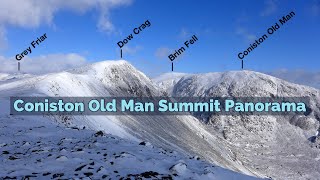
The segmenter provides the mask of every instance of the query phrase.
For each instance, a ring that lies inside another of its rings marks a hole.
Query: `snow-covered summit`
[[[147,97],[153,95],[160,95],[160,91],[154,87],[152,81],[144,74],[136,69],[129,63],[123,60],[117,61],[104,61],[95,63],[78,68],[62,72],[36,76],[29,78],[16,79],[15,81],[9,81],[4,85],[0,86],[0,91],[7,91],[6,95],[15,94],[18,90],[20,94],[33,95],[65,96],[97,96],[95,97],[104,96],[143,96]],[[31,94],[30,92],[35,92]]]
[[[317,176],[320,172],[318,160],[320,156],[319,148],[312,144],[309,140],[320,127],[320,90],[306,86],[294,84],[262,73],[250,71],[231,71],[227,72],[221,72],[187,75],[180,77],[173,86],[166,90],[173,97],[276,97],[310,97],[309,105],[311,110],[309,115],[279,116],[253,116],[208,116],[197,115],[196,117],[211,127],[211,132],[220,133],[220,136],[235,146],[230,148],[233,152],[237,152],[237,159],[243,162],[248,166],[254,167],[264,174],[268,174],[272,177],[279,177],[287,179],[302,179]],[[305,173],[300,175],[296,174],[297,171]],[[280,147],[286,147],[285,151]],[[299,164],[294,163],[299,160]]]
[[[295,96],[297,97],[302,96],[307,91],[313,94],[318,94],[318,90],[307,86],[297,85],[275,77],[261,73],[257,72],[244,70],[245,71],[236,71],[220,72],[200,74],[190,75],[181,77],[180,81],[176,85],[174,91],[179,91],[183,89],[187,86],[192,84],[193,88],[192,91],[188,91],[189,95],[199,95],[205,91],[210,89],[213,92],[205,92],[209,95],[225,95],[238,97],[245,96],[249,97],[254,96],[267,97],[271,95],[271,94],[281,96]],[[173,95],[178,95],[177,92],[173,92]],[[225,92],[220,91],[224,88]]]
[[[174,74],[166,73],[160,76],[153,79],[154,82],[164,88],[169,93],[173,96],[184,95],[180,93],[174,92],[181,87],[181,89],[185,89],[188,84],[192,84],[192,88],[188,90],[188,94],[184,94],[185,97],[190,95],[195,96],[200,95],[203,91],[214,87],[223,86],[228,87],[236,85],[238,89],[233,89],[234,94],[228,94],[228,91],[224,92],[224,95],[235,96],[261,96],[261,97],[270,95],[270,93],[278,94],[280,96],[286,94],[281,94],[281,92],[277,92],[277,85],[284,87],[288,86],[297,88],[299,92],[303,93],[306,91],[311,91],[316,93],[319,91],[311,87],[301,85],[297,85],[275,77],[265,74],[258,72],[246,70],[240,71],[214,72],[209,73],[189,74],[180,73]],[[256,88],[255,92],[251,92],[249,88],[252,88]]]

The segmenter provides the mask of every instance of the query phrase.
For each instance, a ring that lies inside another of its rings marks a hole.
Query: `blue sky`
[[[47,32],[48,38],[27,57],[34,60],[33,66],[37,66],[36,61],[40,61],[39,57],[57,54],[62,58],[71,53],[75,54],[82,59],[80,64],[91,62],[120,58],[120,52],[117,42],[124,39],[128,35],[132,33],[133,28],[138,27],[147,20],[151,21],[151,26],[145,29],[125,45],[124,58],[146,74],[152,77],[171,70],[171,63],[167,56],[172,52],[182,46],[185,41],[195,34],[199,40],[174,61],[176,72],[183,72],[192,73],[236,70],[240,70],[240,62],[237,56],[239,52],[247,49],[254,40],[266,33],[267,29],[278,21],[283,16],[293,11],[297,14],[283,26],[249,54],[244,60],[246,69],[267,72],[282,69],[290,70],[319,71],[320,63],[319,59],[320,25],[320,1],[291,1],[287,0],[281,1],[270,0],[258,1],[249,0],[224,2],[207,0],[196,1],[168,0],[157,1],[137,0],[130,1],[126,0],[122,3],[109,5],[107,0],[103,5],[107,8],[99,7],[100,4],[90,4],[83,0],[85,3],[63,4],[62,0],[48,16],[39,14],[40,18],[30,17],[30,25],[27,17],[23,22],[17,23],[20,17],[10,17],[18,15],[0,13],[0,30],[2,29],[0,52],[0,61],[6,61],[8,66],[8,61],[15,61],[13,57],[27,48],[33,40]],[[99,27],[100,20],[112,26]],[[6,6],[10,9],[11,4],[4,0],[2,7]],[[65,67],[72,67],[78,65],[74,59],[72,64]],[[36,5],[40,8],[45,8],[46,4]],[[4,20],[4,18],[17,18],[18,20]],[[2,66],[1,72],[8,68]],[[46,66],[41,62],[38,66]],[[71,6],[80,6],[75,9]],[[30,13],[21,15],[28,16]]]

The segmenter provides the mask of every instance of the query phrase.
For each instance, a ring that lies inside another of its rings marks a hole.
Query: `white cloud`
[[[101,13],[97,26],[100,31],[110,33],[114,32],[115,28],[114,26],[106,15],[102,14]]]
[[[6,30],[2,27],[0,25],[0,50],[5,50],[8,46],[8,42],[6,36]]]
[[[236,26],[235,30],[235,34],[240,36],[244,39],[245,43],[250,43],[258,38],[257,37],[257,36],[251,33],[246,27],[248,27],[248,22],[250,22],[250,19],[248,15],[244,12],[240,14],[239,17],[237,17],[235,22]]]
[[[180,38],[184,40],[186,38],[187,38],[191,37],[191,33],[185,28],[182,28],[180,32],[179,37]]]
[[[79,13],[84,13],[88,11],[93,9],[97,9],[100,13],[100,14],[97,26],[103,31],[110,32],[114,30],[114,27],[109,17],[109,11],[113,8],[124,5],[128,5],[132,0],[44,0],[1,0],[0,13],[0,26],[11,25],[26,28],[34,28],[38,27],[42,24],[52,24],[54,16],[58,11],[63,10],[68,10],[73,11]]]
[[[34,58],[26,57],[20,61],[21,65],[21,71],[25,73],[34,74],[44,74],[48,73],[57,72],[82,66],[86,64],[87,64],[87,60],[82,56],[74,53],[69,53],[71,54],[52,54],[43,56],[33,57]],[[17,71],[17,64],[18,62],[14,57],[10,58],[6,58],[2,56],[0,56],[0,73],[16,73]]]
[[[243,37],[244,37],[245,41],[247,42],[251,42],[255,40],[256,38],[257,40],[257,36],[251,33],[245,28],[241,27],[237,27],[236,31],[236,35],[237,34]]]
[[[246,12],[242,12],[236,19],[235,23],[236,25],[235,33],[240,36],[243,37],[246,43],[251,43],[251,42],[256,40],[257,38],[257,36],[249,31],[247,27],[248,27],[248,22],[250,22],[250,16],[248,16]],[[264,8],[260,14],[260,16],[269,16],[276,12],[278,8],[278,5],[276,4],[276,0],[264,0]]]
[[[130,54],[131,55],[135,54],[142,49],[144,49],[140,46],[136,46],[132,47],[127,45],[122,48],[124,56],[126,54]]]
[[[318,1],[314,0],[310,8],[310,11],[313,16],[317,16],[320,15],[320,1]]]
[[[269,16],[276,12],[278,8],[277,4],[276,4],[275,0],[265,0],[265,6],[264,10],[259,14],[262,16]]]
[[[160,59],[165,58],[167,58],[171,53],[170,54],[171,50],[169,48],[165,47],[161,47],[157,49],[155,53],[155,56]]]

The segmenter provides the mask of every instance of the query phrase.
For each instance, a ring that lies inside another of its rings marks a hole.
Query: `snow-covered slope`
[[[194,96],[199,97],[310,97],[310,103],[312,111],[309,116],[226,116],[212,116],[206,119],[199,119],[207,124],[209,131],[213,134],[220,133],[219,137],[223,137],[225,141],[233,145],[230,148],[234,153],[236,159],[242,162],[244,166],[256,169],[261,173],[275,178],[286,179],[313,179],[320,175],[320,150],[318,145],[311,143],[308,139],[314,135],[319,128],[320,114],[320,94],[319,90],[305,86],[293,84],[271,76],[260,73],[249,71],[236,71],[232,72],[199,74],[183,76],[174,86],[170,92],[173,97],[190,97]]]
[[[167,93],[142,73],[125,61],[104,61],[81,68],[63,72],[14,80],[0,84],[0,101],[7,100],[9,96],[92,96],[96,97],[115,96],[127,96],[150,97],[162,96],[170,93],[174,96],[266,96],[273,94],[283,96],[287,94],[297,96],[302,95],[311,96],[314,110],[309,117],[297,117],[293,119],[270,116],[254,116],[250,117],[230,116],[216,116],[204,121],[191,115],[177,116],[82,116],[52,117],[56,122],[70,126],[85,127],[95,130],[102,130],[117,136],[139,142],[143,140],[150,141],[153,145],[167,149],[176,150],[177,152],[197,155],[206,160],[217,165],[239,172],[260,177],[267,177],[293,179],[302,179],[319,176],[319,149],[316,148],[307,140],[319,125],[318,119],[319,101],[319,92],[311,88],[296,85],[258,73],[246,71],[222,73],[214,73],[198,75],[186,75],[179,80],[179,75],[175,76],[168,84],[164,83],[165,87],[174,87]],[[284,150],[283,146],[292,148]],[[303,165],[299,165],[299,160]],[[304,122],[308,122],[305,126]]]
[[[46,119],[42,118],[15,117],[0,113],[0,170],[0,179],[73,179],[77,178],[104,179],[132,179],[147,178],[160,179],[164,178],[169,179],[232,179],[257,179],[215,166],[196,157],[190,157],[174,151],[168,151],[164,149],[156,147],[147,142],[138,142],[130,141],[98,131],[93,131],[74,127],[70,128],[65,128],[57,126]]]
[[[86,127],[90,129],[105,131],[117,136],[137,141],[146,140],[157,146],[189,154],[196,154],[209,161],[221,166],[237,171],[251,175],[261,176],[260,174],[245,167],[229,158],[229,151],[227,147],[221,146],[214,136],[208,136],[208,138],[203,138],[204,134],[208,134],[203,125],[193,116],[123,116],[57,116],[51,117],[58,123],[70,126]],[[88,96],[95,97],[118,96],[136,96],[140,97],[159,96],[165,94],[158,87],[153,84],[151,80],[128,63],[124,61],[104,61],[66,72],[56,73],[13,81],[8,82],[0,85],[0,100],[8,100],[9,96]]]
[[[70,96],[74,97],[79,96],[83,97],[112,95],[113,96],[143,96],[147,97],[153,94],[160,95],[160,91],[152,87],[152,82],[142,73],[136,70],[135,68],[125,61],[104,61],[66,72],[47,74],[49,75],[36,76],[32,78],[14,78],[17,80],[7,82],[6,84],[0,87],[0,90],[7,95],[15,94],[16,91],[11,92],[11,90],[16,89],[20,93],[28,95],[37,93],[38,95],[59,96]],[[153,88],[151,90],[147,87]]]

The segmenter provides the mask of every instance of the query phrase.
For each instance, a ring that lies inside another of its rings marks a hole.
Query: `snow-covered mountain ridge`
[[[164,82],[170,81],[170,78],[175,79],[176,83],[166,87],[165,88],[170,95],[174,97],[276,97],[309,97],[312,111],[309,116],[224,116],[212,116],[208,118],[197,117],[211,127],[210,131],[215,133],[220,132],[220,136],[227,140],[230,143],[234,144],[233,150],[238,153],[237,158],[244,162],[250,160],[246,166],[255,166],[266,173],[275,178],[276,176],[271,174],[282,174],[280,179],[301,178],[314,177],[310,174],[319,174],[320,170],[320,164],[319,160],[320,154],[318,145],[311,143],[307,140],[314,136],[319,129],[320,113],[320,90],[313,88],[295,84],[261,73],[249,71],[230,71],[232,72],[212,73],[188,75],[177,78],[174,75]],[[295,176],[293,171],[300,172],[305,172],[300,175]],[[155,82],[162,84],[156,78]],[[301,162],[296,165],[296,161]],[[288,147],[283,150],[282,147]]]
[[[285,117],[267,116],[213,116],[206,120],[191,115],[177,116],[86,116],[52,117],[56,122],[70,126],[86,127],[95,130],[103,130],[114,135],[135,141],[150,141],[153,145],[167,149],[176,150],[177,152],[200,156],[203,159],[220,166],[246,174],[261,177],[270,177],[282,179],[303,179],[317,177],[320,173],[319,166],[319,149],[308,140],[316,131],[319,126],[319,90],[303,86],[296,85],[264,74],[248,71],[242,71],[219,73],[197,74],[192,75],[178,74],[174,76],[166,75],[156,81],[151,80],[141,72],[125,61],[109,61],[97,63],[80,68],[64,72],[18,79],[0,83],[0,100],[7,102],[9,96],[90,96],[94,97],[119,96],[153,97],[167,95],[188,97],[195,96],[207,97],[214,96],[228,96],[232,97],[251,96],[307,96],[311,97],[312,113],[308,116]]]

